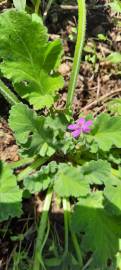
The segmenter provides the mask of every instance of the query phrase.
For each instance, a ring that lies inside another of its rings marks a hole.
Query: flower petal
[[[85,133],[91,132],[89,131],[91,130],[90,127],[93,123],[92,120],[88,120],[87,123],[86,121],[82,128],[82,131]]]
[[[80,118],[77,120],[77,124],[82,126],[83,125],[85,124],[85,119],[84,118]]]
[[[80,134],[82,130],[80,128],[78,129],[77,129],[71,133],[74,138],[78,137]]]
[[[76,124],[72,124],[68,126],[69,131],[70,130],[74,130],[78,128],[78,125]]]

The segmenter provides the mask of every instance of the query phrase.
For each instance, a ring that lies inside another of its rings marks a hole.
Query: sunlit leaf
[[[112,146],[116,146],[117,148],[121,148],[121,117],[111,116],[109,114],[103,113],[102,114],[98,116],[94,123],[94,127],[91,132],[91,134],[87,135],[87,139],[92,145],[92,151],[96,151],[94,152],[98,151],[98,148],[104,151],[108,151],[110,150]],[[93,149],[94,146],[94,150]]]
[[[119,241],[121,237],[121,229],[120,231],[121,223],[121,219],[119,219],[109,215],[105,210],[103,204],[103,197],[101,192],[97,192],[85,198],[83,198],[79,199],[79,203],[76,205],[72,218],[72,229],[76,232],[83,232],[84,234],[82,238],[82,245],[83,249],[87,252],[92,251],[93,253],[93,261],[95,265],[95,270],[96,266],[101,268],[99,269],[105,269],[107,266],[108,259],[112,259],[111,260],[115,259],[116,254],[119,249]]]
[[[1,162],[0,171],[0,221],[7,220],[8,218],[19,217],[21,216],[22,212],[21,206],[22,196],[22,192],[17,185],[16,177],[15,176],[12,172],[7,164],[2,164]]]
[[[16,9],[20,11],[25,10],[26,4],[26,0],[13,0],[14,5]]]
[[[63,53],[61,41],[60,40],[56,40],[52,42],[48,41],[47,29],[43,24],[41,18],[34,14],[29,16],[27,13],[13,10],[8,10],[0,15],[0,56],[3,61],[1,62],[0,67],[2,72],[6,78],[11,79],[15,87],[15,89],[20,96],[25,99],[38,110],[44,107],[50,107],[54,103],[54,99],[56,95],[57,90],[63,87],[63,78],[57,73],[57,69],[60,63],[62,53]]]
[[[64,135],[65,130],[67,121],[63,114],[52,116],[47,117],[41,116],[37,116],[37,115],[33,110],[29,109],[26,105],[22,104],[18,104],[18,105],[13,106],[10,112],[9,123],[10,127],[13,131],[18,144],[22,147],[24,153],[31,156],[35,154],[39,154],[42,156],[51,156],[55,151],[61,145],[61,141]]]
[[[76,168],[66,164],[60,164],[60,166],[58,172],[55,177],[54,189],[56,193],[62,197],[68,197],[72,196],[76,197],[83,196],[87,195],[90,191],[89,188],[89,186],[85,181],[81,180],[81,176],[80,169],[78,168]]]
[[[111,185],[116,185],[121,182],[120,181],[119,179],[112,175],[111,165],[107,161],[101,160],[96,160],[98,161],[93,160],[92,161],[85,163],[81,168],[81,179],[82,179],[88,183],[93,184],[97,184],[102,185],[100,184]]]
[[[51,162],[47,165],[46,166],[42,166],[42,168],[34,174],[29,176],[24,179],[24,185],[25,189],[29,190],[30,193],[37,193],[44,190],[48,188],[49,184],[52,183],[52,182],[54,178],[54,174],[55,174],[57,169],[57,165],[55,161]]]

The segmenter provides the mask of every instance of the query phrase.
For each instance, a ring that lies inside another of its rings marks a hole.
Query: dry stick
[[[104,100],[109,98],[110,96],[115,95],[120,92],[121,92],[121,88],[118,89],[114,91],[110,91],[112,92],[106,94],[102,96],[97,100],[96,100],[89,104],[85,106],[82,110],[83,111],[84,111],[93,107],[97,105],[98,105],[98,103]]]
[[[60,5],[60,8],[66,10],[78,10],[78,5],[73,6],[75,5]]]

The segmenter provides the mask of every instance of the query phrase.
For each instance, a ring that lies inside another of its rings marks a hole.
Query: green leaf
[[[56,162],[53,161],[51,162],[47,165],[46,166],[42,166],[42,167],[39,171],[32,175],[25,178],[24,181],[24,185],[25,189],[29,190],[30,193],[36,193],[41,191],[47,189],[49,185],[53,180],[54,174],[55,174],[57,169],[57,165]]]
[[[24,179],[24,185],[25,189],[29,190],[29,192],[33,194],[36,193],[41,192],[43,190],[47,189],[51,181],[51,178],[47,175],[43,175],[41,171],[39,172],[36,173],[36,174],[29,176],[28,177]]]
[[[121,269],[121,252],[118,252],[116,256],[116,263],[117,269]]]
[[[25,10],[26,4],[26,0],[13,0],[13,3],[16,9],[20,11],[23,10]]]
[[[99,148],[104,151],[108,151],[110,150],[112,146],[116,146],[117,148],[121,148],[121,117],[111,116],[109,114],[103,113],[99,116],[98,116],[96,120],[95,119],[94,127],[90,134],[86,136],[88,142],[91,143],[92,143],[92,151],[94,146],[98,145],[96,146],[99,147],[95,150],[97,151],[98,149]]]
[[[22,196],[22,192],[17,185],[16,177],[15,176],[12,172],[8,165],[0,163],[0,221],[7,220],[8,218],[19,217],[20,217],[22,213],[21,206]]]
[[[58,172],[55,177],[54,189],[57,194],[62,197],[69,197],[71,196],[76,197],[83,196],[87,195],[90,191],[89,189],[89,185],[81,179],[80,169],[75,167],[73,167],[69,165],[62,163],[59,168]]]
[[[72,216],[72,228],[74,232],[83,232],[84,234],[82,238],[82,245],[83,249],[87,252],[92,251],[93,253],[93,260],[96,266],[100,269],[104,269],[104,267],[107,267],[107,263],[108,259],[109,259],[113,260],[119,248],[119,240],[121,237],[121,219],[115,218],[107,214],[107,213],[104,208],[103,203],[103,197],[101,192],[97,192],[93,194],[92,194],[86,198],[80,198],[78,203],[75,208],[74,212]]]
[[[105,206],[109,213],[113,215],[118,215],[116,216],[120,215],[121,217],[121,183],[120,185],[109,187],[106,188],[104,192],[104,195],[106,199],[105,202]]]
[[[24,83],[19,83],[14,84],[15,89],[17,93],[21,96],[22,99],[26,99],[29,103],[31,105],[33,105],[34,109],[37,110],[38,110],[46,106],[47,108],[51,107],[54,102],[55,91],[58,89],[63,87],[63,81],[62,76],[58,75],[57,74],[50,77],[48,74],[41,71],[41,86],[43,90],[43,93],[40,94],[40,90],[35,83],[31,83],[28,85],[27,85]],[[45,88],[45,93],[44,91]]]
[[[57,73],[57,69],[60,63],[61,56],[63,52],[62,45],[60,40],[49,42],[46,28],[43,24],[41,19],[36,14],[30,15],[24,12],[20,12],[13,10],[9,10],[0,15],[0,56],[3,61],[1,62],[0,66],[1,70],[5,77],[12,80],[14,85],[17,92],[21,97],[26,99],[36,110],[40,109],[44,107],[49,107],[53,104],[56,93],[59,89],[63,87],[63,78]]]
[[[121,63],[121,53],[117,52],[114,52],[112,53],[106,57],[106,61],[107,60],[113,64],[116,64]]]
[[[9,123],[10,127],[13,131],[15,134],[16,139],[19,145],[20,144],[23,148],[23,153],[28,155],[31,156],[35,154],[39,154],[42,156],[50,156],[54,154],[55,150],[59,148],[59,142],[61,145],[61,140],[63,137],[65,132],[66,126],[66,119],[63,114],[63,122],[61,114],[60,116],[55,114],[55,118],[48,116],[50,117],[39,116],[25,105],[23,104],[19,104],[14,106],[13,106],[10,112]],[[54,120],[56,125],[56,130],[52,127],[52,121],[54,126]],[[61,124],[60,126],[59,122],[60,120]]]
[[[81,179],[82,179],[88,183],[93,184],[99,184],[99,185],[103,184],[108,185],[106,184],[111,185],[115,184],[115,185],[120,182],[120,180],[112,175],[111,168],[111,164],[106,161],[102,160],[98,160],[98,161],[93,160],[89,162],[88,162],[81,167]]]
[[[121,12],[121,4],[120,0],[113,0],[113,2],[108,4],[114,12]]]
[[[111,151],[108,155],[108,159],[109,161],[110,162],[114,164],[120,165],[121,163],[121,150],[119,149],[111,149]]]
[[[109,102],[108,102],[107,106],[109,111],[112,113],[116,114],[117,115],[121,115],[121,98],[116,98],[114,99]]]

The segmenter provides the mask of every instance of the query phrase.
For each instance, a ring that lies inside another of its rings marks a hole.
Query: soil
[[[95,116],[101,112],[106,110],[106,102],[115,97],[121,97],[121,77],[118,73],[119,67],[104,60],[111,52],[116,51],[121,52],[121,16],[118,14],[114,14],[110,9],[102,7],[104,3],[108,3],[108,0],[102,1],[87,0],[88,11],[87,14],[87,28],[85,45],[95,49],[95,64],[84,60],[87,54],[84,50],[80,66],[80,71],[74,97],[73,107],[74,117],[77,118],[82,111],[85,115],[90,112]],[[77,10],[75,4],[74,6],[75,1],[71,1],[73,6],[69,10],[69,5],[65,4],[65,6],[58,4],[54,4],[49,12],[49,15],[46,22],[48,29],[49,29],[50,39],[54,39],[60,36],[64,45],[64,54],[61,66],[60,67],[60,73],[64,76],[65,82],[64,89],[59,94],[59,101],[54,105],[60,109],[62,109],[65,105],[66,101],[68,84],[71,72],[75,43],[75,36],[73,36],[73,28],[77,26]],[[8,162],[16,161],[19,159],[18,150],[12,133],[8,126],[7,121],[10,107],[4,99],[0,95],[0,113],[1,117],[0,126],[0,160]],[[1,240],[0,263],[0,270],[4,269],[5,261],[8,260],[13,247],[13,245],[9,237],[5,234]],[[32,221],[28,219],[30,210],[25,206],[26,212],[25,216],[26,222],[14,220],[16,227],[11,224],[5,223],[0,225],[0,232],[4,228],[8,226],[12,233],[22,232],[27,225],[33,231]],[[5,1],[0,6],[1,11],[6,8],[8,8],[12,5],[10,1]],[[106,37],[106,41],[100,41],[97,37],[98,34],[104,34]],[[27,205],[29,201],[25,201],[25,205]],[[69,39],[72,34],[73,40]],[[101,7],[97,7],[99,6],[101,1]],[[29,202],[31,206],[32,202]],[[31,240],[31,246],[32,244],[32,238]],[[28,241],[30,240],[28,236]]]

